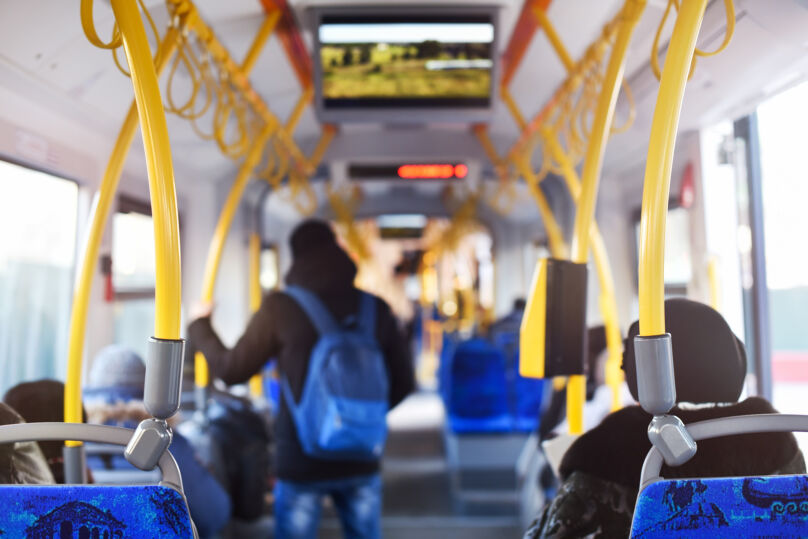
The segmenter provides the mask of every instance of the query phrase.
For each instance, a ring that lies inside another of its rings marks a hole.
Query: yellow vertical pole
[[[77,274],[71,311],[67,367],[65,386],[65,422],[82,423],[81,386],[81,379],[89,301],[100,245],[127,155],[138,126],[138,111],[136,103],[133,101],[120,130],[90,213],[90,224],[83,244],[84,248]],[[158,48],[155,63],[155,69],[158,76],[164,70],[177,47],[180,30],[172,26],[167,31]],[[81,442],[68,442],[68,445],[81,445]]]
[[[203,302],[209,302],[213,300],[214,291],[224,245],[237,209],[245,188],[260,160],[268,140],[275,130],[275,126],[267,125],[255,140],[242,164],[221,211],[208,252],[204,271],[202,297]],[[197,352],[195,356],[195,383],[198,388],[204,388],[208,386],[209,380],[209,370],[203,354]]]
[[[260,276],[261,239],[258,232],[254,232],[250,235],[249,242],[249,290],[250,308],[251,312],[255,312],[260,308],[263,294],[261,286]],[[253,398],[260,398],[264,396],[263,385],[263,375],[260,373],[255,375],[250,379],[249,384],[250,393]]]
[[[621,368],[622,358],[622,342],[618,316],[613,277],[605,245],[596,223],[592,221],[589,232],[592,253],[600,288],[599,305],[603,319],[606,334],[608,357],[606,368],[606,382],[612,391],[612,407],[617,410],[620,406],[620,389],[623,379]],[[546,127],[542,129],[543,139],[553,158],[559,165],[569,191],[576,205],[582,196],[581,182],[571,161],[559,143],[553,131]],[[574,404],[576,410],[583,405]],[[568,400],[571,393],[568,387]],[[585,388],[582,403],[585,398]],[[576,391],[581,389],[576,386]],[[583,397],[579,394],[576,398]]]
[[[582,176],[582,189],[577,209],[572,246],[572,258],[574,262],[583,263],[587,261],[589,249],[589,231],[593,222],[599,182],[605,148],[613,121],[616,104],[624,74],[627,52],[634,30],[646,4],[646,0],[627,0],[623,7],[617,34],[596,106],[592,130],[586,152]]]
[[[682,3],[669,44],[667,56],[662,73],[656,105],[652,121],[644,182],[640,237],[639,280],[640,335],[645,336],[663,335],[666,331],[664,309],[664,263],[665,233],[673,155],[683,97],[699,31],[708,0],[689,0]]]
[[[180,336],[181,304],[181,285],[179,227],[172,161],[166,119],[156,73],[142,20],[135,0],[111,0],[111,4],[123,37],[123,44],[129,65],[141,129],[146,158],[155,235],[156,269],[155,292],[155,320],[154,337],[159,339],[178,340]]]

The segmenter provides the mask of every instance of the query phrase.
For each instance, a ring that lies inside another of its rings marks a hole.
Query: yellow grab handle
[[[224,204],[209,248],[204,271],[202,297],[203,302],[212,302],[224,245],[245,188],[260,161],[262,154],[270,137],[276,129],[277,125],[266,125],[263,130],[253,143],[241,166]],[[196,352],[195,357],[195,383],[197,387],[207,387],[209,380],[209,370],[203,354]]]
[[[639,281],[640,335],[645,336],[663,335],[666,331],[664,309],[664,262],[665,234],[673,154],[684,92],[707,0],[689,0],[683,2],[669,43],[668,54],[662,73],[657,101],[652,122],[644,182],[640,236]]]
[[[583,409],[586,398],[586,375],[571,375],[568,380],[567,387],[567,420],[570,434],[579,434],[583,433]]]
[[[134,0],[110,0],[122,35],[134,89],[146,157],[155,234],[156,270],[155,299],[155,321],[154,338],[176,340],[180,338],[181,298],[180,249],[178,215],[171,154],[166,119],[156,73],[139,10]]]
[[[262,300],[263,294],[260,281],[260,269],[261,239],[259,233],[254,232],[250,235],[249,242],[249,284],[250,308],[251,312],[255,312],[260,308]],[[250,395],[255,398],[260,398],[264,396],[263,383],[263,377],[260,372],[251,378],[249,382]]]
[[[129,149],[134,139],[138,124],[137,104],[133,101],[120,130],[111,154],[90,214],[91,223],[88,229],[77,277],[71,310],[66,380],[65,384],[64,421],[72,423],[82,423],[81,380],[89,302],[99,249]],[[178,45],[179,30],[172,26],[167,31],[159,46],[155,61],[155,70],[158,76],[164,70]],[[68,442],[68,445],[81,445],[81,442]]]
[[[612,50],[596,107],[592,129],[585,156],[582,175],[581,195],[578,200],[572,246],[572,261],[585,264],[588,258],[590,229],[594,220],[595,208],[605,148],[612,127],[616,104],[624,74],[628,47],[634,30],[645,7],[645,0],[627,0],[623,8],[615,43]]]

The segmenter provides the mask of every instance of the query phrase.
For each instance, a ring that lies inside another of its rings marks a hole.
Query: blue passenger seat
[[[653,447],[645,460],[641,482],[642,487],[636,504],[630,537],[640,539],[679,537],[695,538],[720,537],[808,537],[808,476],[792,475],[667,480],[660,477],[663,459],[659,451]],[[722,436],[757,432],[808,431],[808,416],[777,414],[760,414],[717,419],[688,424],[687,429],[695,441]]]
[[[519,332],[501,332],[492,335],[494,344],[504,353],[506,361],[506,378],[508,383],[509,401],[513,424],[513,430],[520,432],[532,432],[537,430],[539,425],[540,412],[543,400],[544,391],[547,381],[542,379],[527,378],[520,375],[518,370],[519,360]]]
[[[158,461],[162,479],[159,485],[130,486],[86,485],[0,485],[0,536],[39,539],[56,537],[85,539],[148,538],[188,538],[196,535],[183,492],[180,472],[171,454],[167,450]],[[132,430],[108,426],[58,423],[31,423],[0,427],[0,443],[15,443],[20,441],[73,439],[90,442],[126,445],[132,435]]]
[[[506,373],[505,356],[501,351],[487,340],[480,338],[473,338],[458,344],[451,358],[444,380],[444,396],[446,403],[449,429],[455,433],[480,432],[501,432],[510,431],[512,426]]]

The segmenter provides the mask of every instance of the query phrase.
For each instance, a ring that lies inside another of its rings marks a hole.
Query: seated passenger
[[[64,384],[56,380],[41,380],[39,381],[21,383],[8,390],[3,399],[5,403],[15,409],[28,423],[49,422],[64,422]],[[62,441],[40,441],[39,444],[57,484],[64,484],[64,464],[62,452],[64,444]],[[86,413],[82,410],[83,419],[86,423]]]
[[[562,484],[556,496],[526,533],[529,538],[592,537],[628,537],[643,463],[651,446],[646,431],[652,417],[638,406],[631,406],[608,415],[600,425],[580,437],[565,454],[560,467]],[[776,412],[765,399],[754,396],[738,403],[746,374],[746,358],[743,346],[720,315],[707,306],[684,299],[672,299],[665,302],[666,328],[672,335],[678,405],[671,411],[686,424],[714,418]],[[667,478],[700,477],[719,477],[805,473],[805,462],[792,433],[765,433],[744,435],[700,441],[698,455],[680,467],[663,467],[662,475]],[[636,321],[629,330],[625,349],[623,367],[628,385],[636,401],[638,393],[633,340],[640,330]]]
[[[54,484],[54,479],[43,454],[37,442],[18,442],[13,444],[0,444],[0,484]],[[25,422],[19,414],[6,404],[0,402],[0,426],[17,424]]]
[[[133,428],[142,420],[151,417],[142,402],[145,373],[145,366],[142,359],[134,352],[124,346],[112,345],[101,350],[93,361],[84,393],[90,422]],[[198,460],[189,442],[174,429],[170,450],[180,469],[191,516],[201,537],[212,537],[221,531],[230,520],[231,512],[231,502],[226,491],[214,477]],[[113,463],[114,468],[129,467],[121,458]]]

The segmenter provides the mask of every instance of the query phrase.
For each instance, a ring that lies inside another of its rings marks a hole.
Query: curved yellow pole
[[[539,210],[548,238],[549,249],[553,257],[559,259],[568,259],[568,248],[563,236],[561,229],[556,220],[550,206],[539,185],[539,181],[524,158],[515,159],[515,163],[520,173],[525,179],[531,194],[535,200]]]
[[[181,285],[179,227],[171,151],[164,109],[149,45],[136,2],[132,0],[111,0],[111,4],[123,37],[124,47],[130,69],[142,134],[148,172],[155,236],[156,268],[155,295],[155,322],[154,337],[161,339],[178,340],[180,336],[181,304]]]
[[[596,222],[592,221],[589,232],[592,254],[600,288],[599,304],[606,334],[608,357],[606,367],[606,382],[612,392],[612,410],[621,408],[620,392],[623,376],[621,368],[622,360],[622,344],[621,331],[619,323],[613,277],[605,245]],[[545,126],[542,130],[543,141],[555,161],[559,164],[565,183],[576,205],[582,196],[582,185],[574,166],[551,129]],[[579,386],[575,388],[577,393],[567,390],[568,408],[572,405],[576,411],[585,399],[585,383],[582,394]]]
[[[224,245],[237,209],[242,197],[244,190],[260,160],[268,140],[278,126],[267,125],[253,143],[243,162],[222,209],[208,252],[205,267],[203,280],[202,301],[210,303],[213,299],[214,291]],[[203,355],[198,351],[195,356],[195,382],[197,387],[203,388],[208,386],[209,380],[209,373],[207,363]]]
[[[65,386],[64,421],[72,423],[82,423],[81,379],[89,302],[100,245],[128,152],[134,138],[138,125],[138,115],[137,104],[133,102],[121,127],[90,213],[91,223],[84,241],[84,249],[77,275],[71,311],[67,366]],[[155,70],[158,75],[164,70],[177,47],[180,30],[172,26],[167,31],[159,46],[155,62]],[[69,442],[68,445],[81,445],[81,442]]]
[[[250,308],[251,312],[255,312],[260,308],[263,296],[260,280],[260,268],[261,240],[260,236],[257,232],[253,232],[250,236],[249,241],[249,292]],[[263,385],[263,377],[260,373],[253,376],[249,382],[250,395],[255,398],[260,398],[264,396]]]
[[[581,195],[578,202],[572,245],[572,261],[583,264],[588,260],[589,244],[589,231],[593,222],[604,153],[613,121],[616,104],[624,74],[628,47],[637,24],[646,4],[646,0],[627,0],[623,7],[618,30],[596,106],[592,129],[583,166]]]
[[[640,335],[645,336],[663,335],[666,331],[664,309],[664,263],[665,233],[673,155],[683,97],[700,27],[708,0],[689,0],[683,2],[675,24],[662,74],[657,101],[652,122],[644,182],[640,238],[639,279]]]

